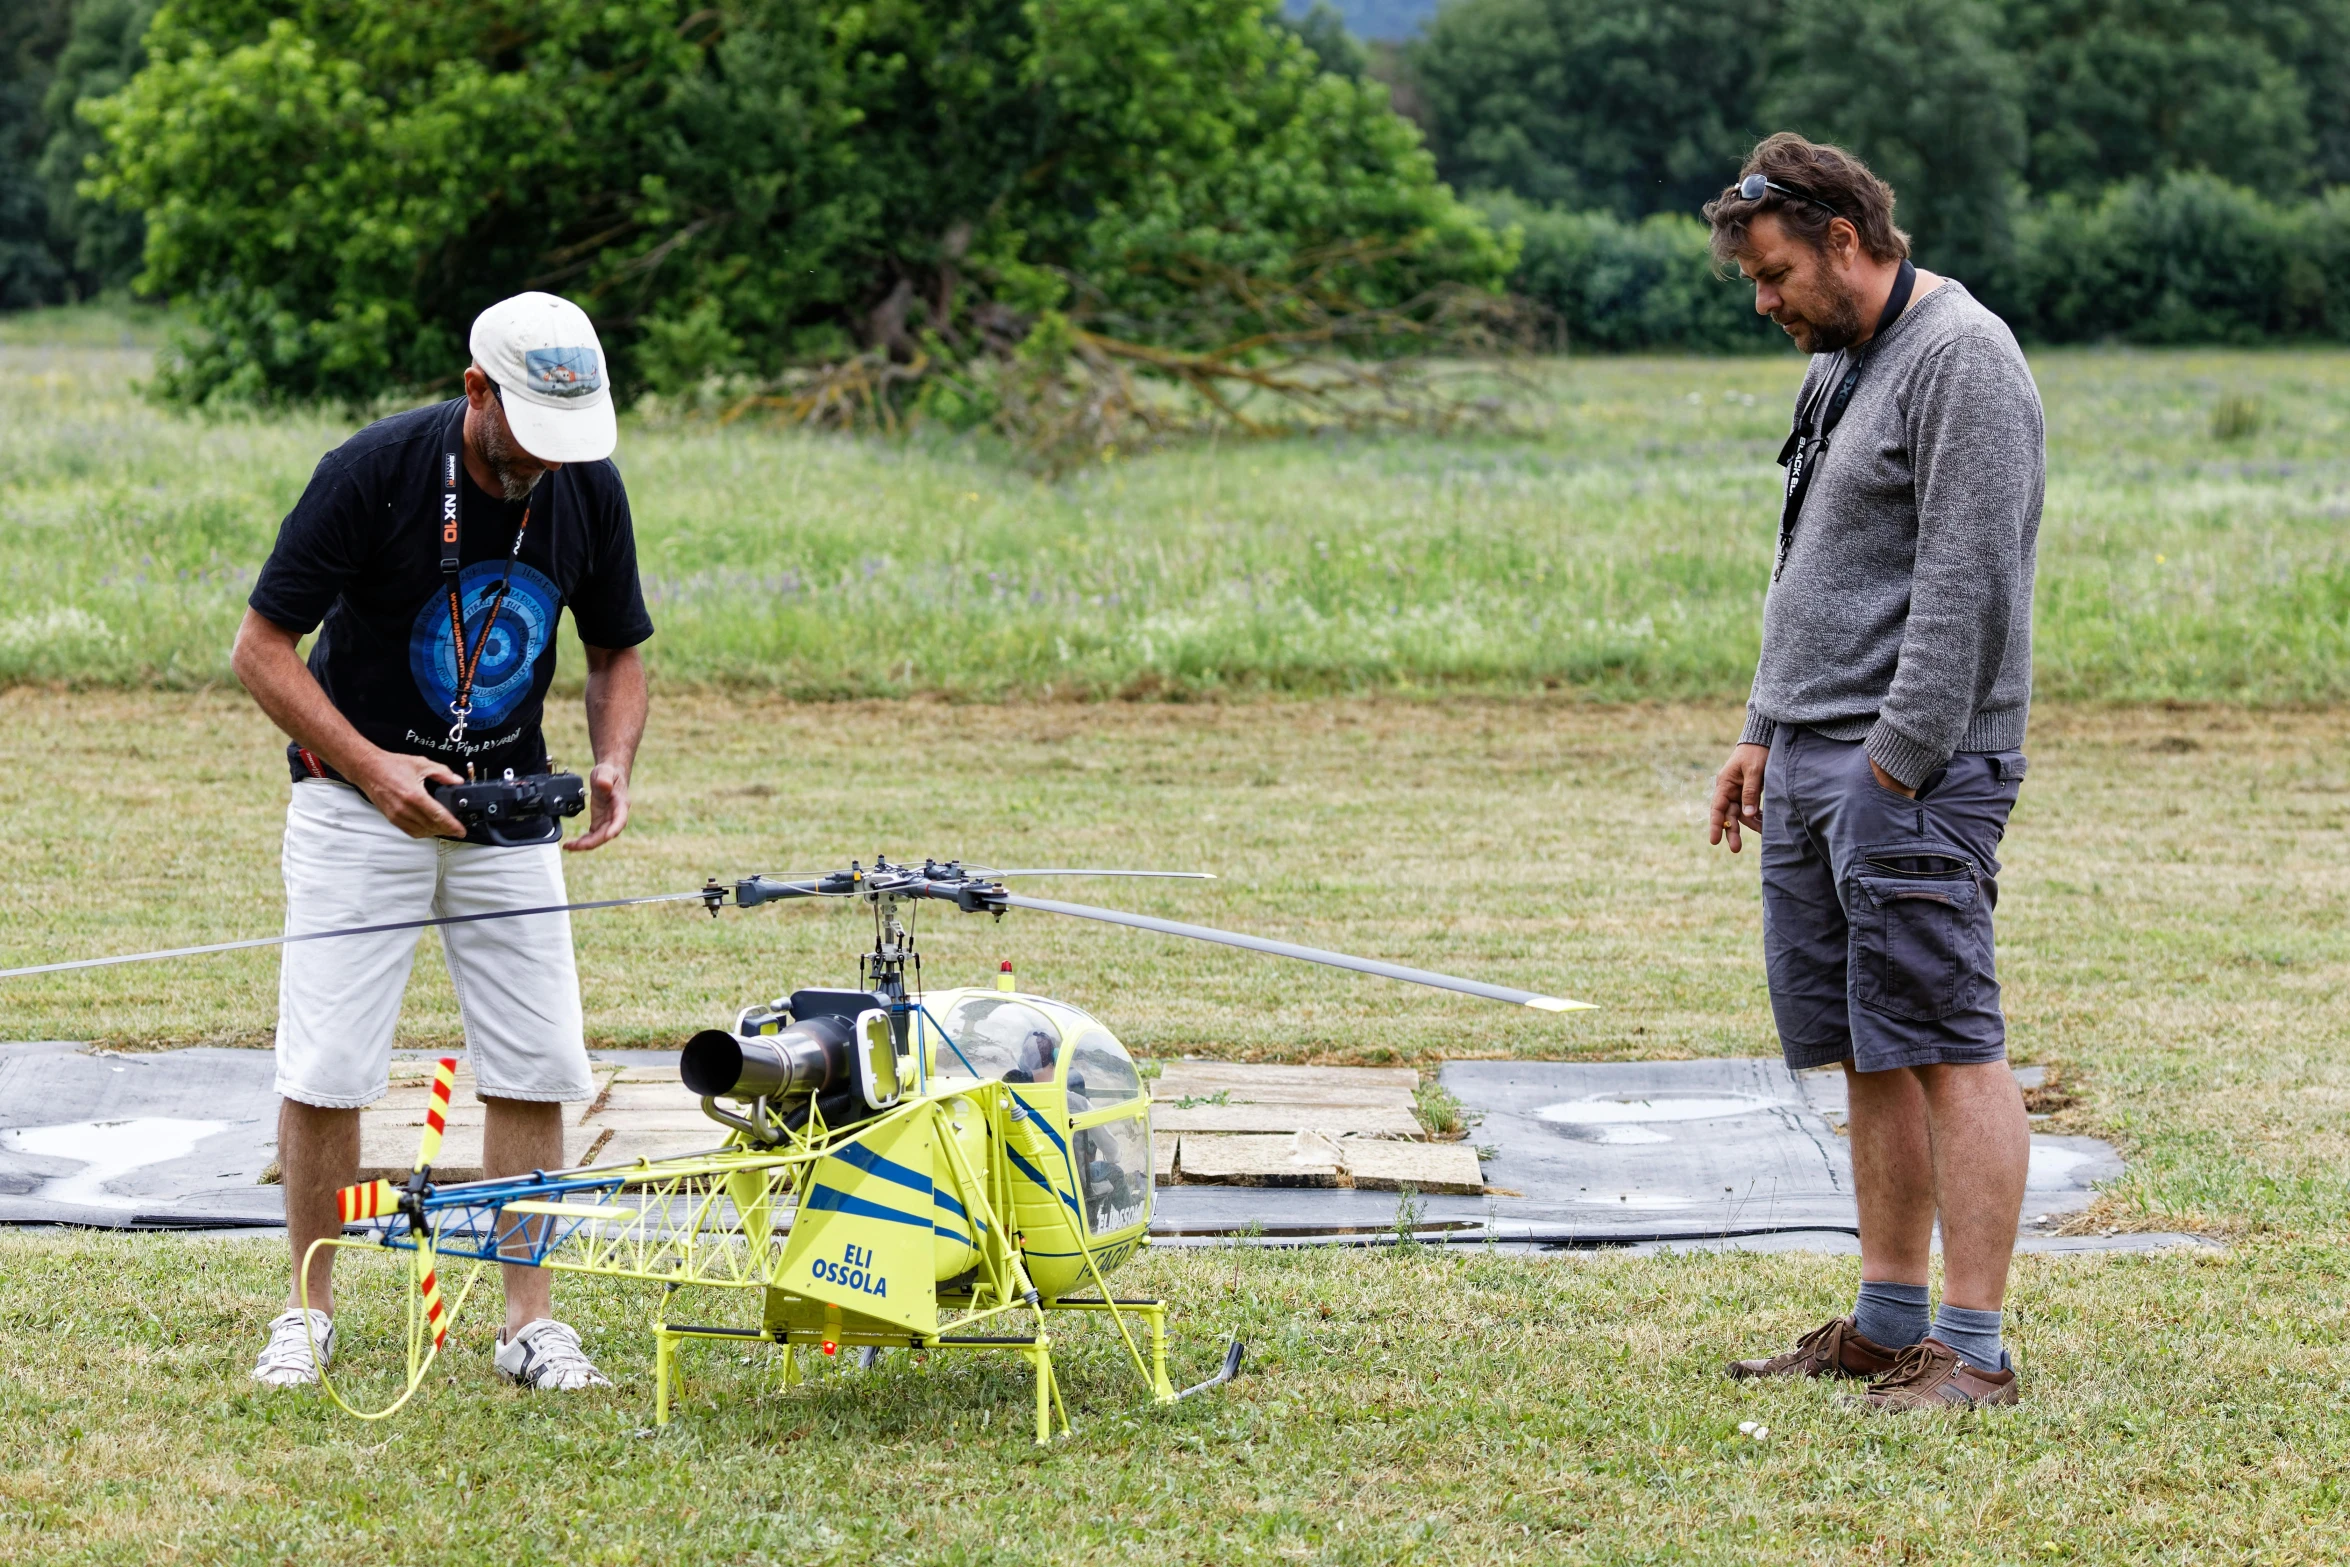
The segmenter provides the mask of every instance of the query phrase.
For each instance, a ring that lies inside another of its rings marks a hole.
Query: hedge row
[[[2246,344],[2287,341],[2350,341],[2350,295],[2328,287],[2328,280],[2350,276],[2350,188],[2302,202],[2276,202],[2204,174],[2118,184],[2093,202],[2060,197],[2023,206],[2015,215],[2013,252],[1966,283],[2030,342],[2052,343],[2114,340],[2148,344]],[[1705,226],[1695,218],[1664,214],[1630,223],[1603,213],[1548,210],[1509,196],[1489,196],[1479,202],[1497,226],[1518,226],[1524,243],[1513,287],[1553,311],[1569,347],[1601,351],[1668,349],[1707,352],[1754,350],[1784,344],[1777,329],[1753,315],[1751,292],[1741,280],[1720,278],[1707,252]]]

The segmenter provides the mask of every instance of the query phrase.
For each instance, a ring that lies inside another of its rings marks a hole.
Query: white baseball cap
[[[517,442],[533,457],[555,463],[592,462],[608,457],[616,447],[617,433],[608,366],[588,314],[567,300],[544,292],[525,292],[482,311],[472,326],[469,344],[474,361],[499,388],[505,416]]]

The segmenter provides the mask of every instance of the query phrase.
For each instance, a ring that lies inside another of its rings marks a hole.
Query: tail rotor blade
[[[443,1346],[448,1329],[447,1316],[440,1293],[436,1270],[430,1266],[429,1259],[419,1285],[428,1326],[436,1352]],[[419,1256],[426,1255],[420,1249]]]
[[[1309,947],[1121,911],[1008,894],[1001,896],[1005,905],[1199,940],[1519,1005],[1550,1013],[1590,1009],[1592,1004]]]
[[[337,1194],[340,1222],[345,1226],[388,1216],[397,1209],[399,1191],[388,1180],[378,1179],[340,1189]]]
[[[448,1111],[453,1091],[457,1060],[451,1056],[437,1060],[414,1170],[421,1172],[437,1162],[443,1139]]]

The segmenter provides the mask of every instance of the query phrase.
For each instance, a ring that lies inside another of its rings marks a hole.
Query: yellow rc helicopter
[[[1150,1397],[1168,1404],[1231,1380],[1244,1349],[1233,1339],[1217,1374],[1179,1392],[1167,1372],[1165,1301],[1112,1295],[1107,1276],[1148,1241],[1153,1195],[1149,1094],[1133,1060],[1108,1027],[1075,1005],[1001,986],[923,992],[916,944],[901,914],[929,899],[980,915],[1027,909],[1233,946],[1555,1012],[1586,1003],[1226,931],[1009,892],[1005,879],[1060,875],[1197,876],[1193,873],[1053,870],[992,871],[926,860],[919,868],[883,860],[811,876],[758,876],[689,893],[563,907],[607,907],[699,897],[711,912],[797,899],[857,899],[870,906],[875,936],[854,989],[802,989],[741,1011],[731,1029],[707,1029],[685,1042],[678,1071],[723,1140],[691,1156],[460,1183],[432,1180],[456,1062],[440,1061],[419,1155],[407,1182],[370,1181],[339,1193],[344,1226],[373,1225],[371,1234],[320,1239],[318,1246],[405,1251],[405,1388],[388,1407],[363,1413],[321,1376],[336,1404],[364,1420],[387,1418],[414,1397],[484,1264],[520,1264],[663,1286],[655,1321],[655,1423],[669,1420],[680,1343],[698,1338],[778,1345],[785,1385],[803,1380],[799,1351],[964,1350],[1015,1353],[1034,1368],[1036,1441],[1070,1428],[1050,1358],[1056,1313],[1108,1316]],[[680,1297],[711,1289],[755,1292],[759,1326],[718,1326],[681,1320]],[[342,935],[327,932],[1,972],[2,977]],[[453,1305],[443,1307],[438,1268],[449,1259],[475,1264]],[[471,921],[549,911],[515,910],[454,918]]]

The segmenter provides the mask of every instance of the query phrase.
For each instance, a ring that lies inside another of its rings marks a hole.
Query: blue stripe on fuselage
[[[1067,1145],[1036,1105],[1022,1097],[1015,1094],[1010,1097],[1017,1099],[1028,1110],[1029,1114],[1055,1147],[1066,1155]]]
[[[932,1194],[935,1203],[945,1208],[957,1217],[965,1220],[968,1225],[972,1223],[967,1209],[953,1196],[943,1188],[934,1187]],[[988,1227],[982,1221],[975,1224],[976,1232],[984,1234]]]
[[[927,1195],[935,1191],[931,1177],[888,1159],[857,1143],[835,1151],[832,1155],[858,1169]]]
[[[827,1186],[816,1185],[810,1191],[802,1206],[815,1211],[832,1211],[926,1228],[933,1228],[931,1221],[913,1216],[881,1204],[840,1192]]]
[[[1074,1214],[1078,1207],[1070,1194],[1057,1192],[1052,1182],[1025,1159],[1017,1150],[1010,1147],[1007,1142],[1006,1152],[1013,1165],[1025,1176],[1049,1193],[1054,1193]]]

